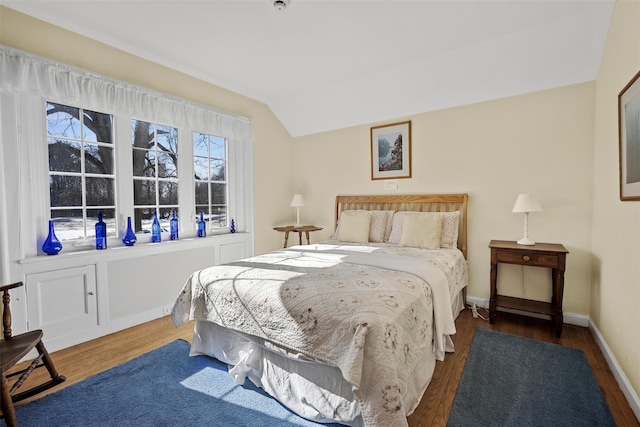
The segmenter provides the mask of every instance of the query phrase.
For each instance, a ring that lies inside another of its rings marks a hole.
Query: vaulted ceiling
[[[82,1],[42,0],[1,0],[3,5],[155,62],[175,69],[267,104],[294,137],[351,126],[389,120],[398,117],[594,80],[597,74],[615,0],[350,0],[295,0],[283,11],[275,10],[271,0],[102,0]]]

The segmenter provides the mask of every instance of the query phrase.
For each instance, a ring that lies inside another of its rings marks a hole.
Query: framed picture
[[[411,178],[411,122],[407,121],[398,123],[373,127],[371,129],[371,180],[382,179]]]
[[[640,72],[638,72],[619,94],[618,99],[619,134],[619,159],[620,181],[620,200],[625,201],[636,200],[640,201]]]

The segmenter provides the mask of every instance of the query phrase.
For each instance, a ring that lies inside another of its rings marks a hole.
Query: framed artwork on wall
[[[619,94],[618,99],[619,137],[619,160],[620,182],[620,201],[629,201],[633,200],[640,201],[640,72],[638,72]]]
[[[411,178],[411,121],[397,123],[373,127],[371,129],[371,180],[384,179]]]

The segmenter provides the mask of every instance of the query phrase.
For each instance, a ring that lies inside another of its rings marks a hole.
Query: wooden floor
[[[585,353],[616,421],[618,427],[640,427],[639,423],[619,387],[608,366],[604,357],[587,328],[565,325],[561,339],[557,339],[548,321],[500,313],[493,326],[479,318],[473,318],[469,310],[464,310],[456,321],[457,333],[453,338],[456,352],[447,354],[444,362],[438,362],[431,382],[418,408],[408,419],[409,427],[445,426],[470,347],[472,338],[476,327],[486,328],[580,349]],[[57,390],[96,374],[177,339],[191,340],[193,324],[188,324],[176,330],[168,316],[123,331],[53,353],[52,356],[59,372],[67,377],[67,381],[52,391]],[[43,369],[32,374],[28,381],[38,380],[37,376],[47,375]]]

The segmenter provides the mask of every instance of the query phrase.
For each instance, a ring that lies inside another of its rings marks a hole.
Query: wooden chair
[[[53,362],[42,341],[43,335],[43,330],[35,330],[12,336],[10,302],[9,290],[22,286],[22,282],[0,286],[0,292],[2,292],[3,310],[2,322],[3,326],[3,337],[0,341],[0,357],[1,373],[0,406],[6,423],[9,427],[17,425],[14,407],[14,403],[38,394],[59,384],[67,379],[63,376],[59,375],[54,366]],[[22,386],[24,382],[33,370],[45,366],[49,372],[51,380],[17,393],[18,388]],[[39,355],[26,368],[9,374],[5,374],[35,347]],[[10,388],[8,378],[20,375]]]

